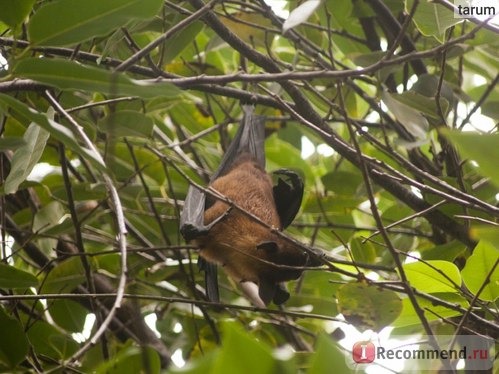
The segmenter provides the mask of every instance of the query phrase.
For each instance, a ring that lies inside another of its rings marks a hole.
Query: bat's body
[[[276,288],[278,283],[299,278],[301,270],[286,268],[286,266],[306,266],[308,257],[304,251],[289,243],[271,231],[270,227],[278,230],[282,228],[273,195],[273,187],[270,178],[265,172],[252,158],[248,153],[244,153],[239,156],[231,171],[212,182],[211,187],[222,195],[230,199],[239,208],[250,213],[263,222],[261,223],[237,209],[232,209],[228,216],[212,227],[206,236],[202,236],[196,240],[201,248],[200,255],[208,261],[221,265],[230,277],[239,282],[252,282],[258,285],[260,290],[260,297],[266,304],[275,297],[275,293],[282,290]],[[204,216],[205,224],[209,224],[225,213],[230,206],[218,199],[214,204],[207,209]]]
[[[291,178],[292,187],[281,179],[277,186],[273,186],[271,179],[264,169],[265,161],[263,144],[264,138],[263,122],[252,115],[252,108],[245,107],[246,115],[242,125],[227,152],[219,168],[212,178],[210,187],[218,193],[231,201],[236,206],[231,208],[229,204],[213,197],[206,198],[197,190],[190,190],[182,216],[184,237],[195,239],[200,248],[200,256],[209,263],[221,265],[230,277],[238,282],[252,282],[258,285],[260,298],[266,305],[272,300],[277,304],[286,301],[289,295],[282,287],[281,282],[299,278],[302,270],[289,267],[301,267],[309,264],[309,256],[302,249],[277,235],[274,231],[281,230],[291,222],[299,209],[303,192],[303,185],[297,175],[288,171],[281,171],[277,173]],[[213,272],[213,265],[208,265],[207,272]],[[254,218],[243,212],[249,212]]]

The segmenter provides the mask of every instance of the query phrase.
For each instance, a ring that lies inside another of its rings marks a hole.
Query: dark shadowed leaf
[[[13,368],[24,359],[28,352],[28,342],[23,328],[19,321],[7,315],[1,307],[0,310],[0,329],[1,333],[0,346],[0,362],[4,363],[9,367]]]
[[[54,300],[49,303],[49,312],[55,323],[59,326],[70,332],[81,332],[83,328],[88,311],[80,304],[75,301],[62,299],[60,300]]]

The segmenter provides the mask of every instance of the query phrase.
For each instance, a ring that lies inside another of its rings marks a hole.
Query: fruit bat
[[[180,221],[180,230],[187,241],[194,240],[200,249],[200,264],[205,272],[206,290],[208,298],[213,301],[219,301],[216,265],[220,265],[231,278],[240,283],[251,282],[258,286],[258,298],[251,297],[253,302],[260,306],[266,305],[271,301],[278,305],[289,299],[289,294],[284,287],[283,282],[298,278],[303,270],[292,267],[315,266],[320,264],[297,245],[282,238],[275,231],[284,229],[293,221],[301,205],[304,186],[301,178],[293,171],[281,169],[274,172],[278,180],[277,184],[273,186],[271,177],[265,172],[265,154],[264,149],[265,131],[263,117],[253,114],[254,106],[243,106],[244,115],[240,127],[223,158],[219,167],[210,179],[209,188],[214,194],[207,193],[193,186],[189,187]],[[222,200],[213,195],[223,196]]]

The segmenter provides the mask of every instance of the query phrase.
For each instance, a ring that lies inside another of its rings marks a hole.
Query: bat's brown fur
[[[302,270],[279,267],[279,265],[296,266],[306,266],[309,256],[301,249],[276,235],[272,230],[236,209],[232,209],[229,214],[218,223],[213,226],[207,234],[196,239],[200,249],[200,255],[208,261],[222,266],[231,278],[239,282],[250,281],[256,283],[261,287],[262,283],[277,287],[277,283],[299,278]],[[267,225],[278,230],[283,229],[280,220],[274,200],[271,179],[266,173],[252,158],[249,153],[242,153],[238,158],[229,172],[213,181],[210,187],[229,199],[242,209],[254,215]],[[204,223],[208,224],[225,213],[230,206],[221,200],[213,200],[213,204],[205,212]]]

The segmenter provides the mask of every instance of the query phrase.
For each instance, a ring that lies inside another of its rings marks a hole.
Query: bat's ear
[[[266,241],[258,244],[257,244],[256,248],[259,249],[266,251],[268,253],[276,253],[278,250],[278,245],[276,242],[272,241]]]

